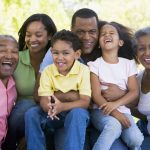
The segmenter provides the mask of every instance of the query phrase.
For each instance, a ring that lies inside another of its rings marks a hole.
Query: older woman
[[[145,137],[144,141],[142,145],[142,149],[144,150],[148,150],[150,146],[150,107],[150,27],[146,27],[137,31],[135,34],[135,48],[138,60],[142,65],[144,68],[138,75],[137,77],[139,82],[140,90],[140,96],[138,105],[137,109],[134,109],[133,114],[135,116],[139,118],[138,125],[140,129],[143,133]]]

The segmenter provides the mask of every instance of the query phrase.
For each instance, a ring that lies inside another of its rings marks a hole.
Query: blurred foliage
[[[19,29],[24,21],[32,14],[37,13],[45,13],[49,15],[54,21],[58,29],[59,30],[64,28],[69,29],[70,29],[70,24],[72,15],[76,10],[80,8],[87,7],[92,9],[96,11],[100,19],[108,21],[116,21],[123,24],[133,28],[135,30],[136,30],[142,27],[149,26],[150,26],[150,7],[149,0],[81,0],[46,0],[0,0],[0,34],[10,34],[18,38],[17,34]]]

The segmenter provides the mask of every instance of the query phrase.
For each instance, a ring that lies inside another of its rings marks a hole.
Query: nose
[[[87,39],[86,40],[90,38],[89,32],[87,31],[86,31],[83,36],[83,39]]]
[[[59,59],[57,60],[62,60],[63,58],[63,54],[60,53],[57,58]]]
[[[36,36],[32,35],[30,38],[31,43],[32,42],[36,40]]]
[[[145,52],[146,55],[150,55],[150,46],[147,46]]]
[[[12,58],[12,53],[10,49],[6,52],[5,58],[9,58],[8,59]]]

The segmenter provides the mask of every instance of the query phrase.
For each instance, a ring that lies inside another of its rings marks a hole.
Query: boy
[[[43,111],[39,110],[39,112],[41,123],[39,127],[37,120],[32,111],[32,116],[26,117],[26,122],[28,123],[26,132],[30,132],[30,129],[36,129],[35,133],[42,133],[40,134],[30,134],[30,136],[27,136],[27,140],[34,140],[34,144],[30,145],[28,143],[27,148],[30,149],[45,149],[45,138],[43,135],[43,131],[47,130],[53,133],[58,129],[64,126],[65,130],[65,141],[63,149],[66,150],[82,150],[84,145],[86,128],[88,124],[89,120],[89,115],[86,109],[89,106],[91,94],[90,77],[90,73],[88,67],[82,64],[77,60],[80,56],[81,52],[80,47],[81,49],[81,44],[79,38],[73,33],[69,31],[63,30],[55,34],[51,42],[52,46],[51,50],[54,64],[50,65],[43,70],[40,81],[40,86],[38,91],[40,98],[40,105]],[[70,91],[79,91],[79,98],[73,101],[69,101],[66,99],[59,99],[54,96],[55,92],[66,93]],[[68,124],[70,127],[70,121],[74,127],[68,128]],[[72,112],[76,112],[77,115],[72,115]],[[47,119],[47,112],[49,117]],[[29,110],[26,114],[30,113]],[[52,101],[52,97],[55,99]],[[73,140],[74,144],[71,144]]]
[[[15,87],[15,83],[12,77],[12,73],[13,74],[18,62],[18,44],[16,40],[11,36],[7,35],[0,35],[0,150],[1,150],[1,145],[3,141],[5,138],[7,131],[7,117],[8,117],[16,99],[17,95],[16,89]]]

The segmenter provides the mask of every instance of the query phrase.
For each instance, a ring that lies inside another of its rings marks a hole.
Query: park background
[[[73,14],[77,9],[82,8],[89,8],[94,10],[98,15],[101,20],[112,21],[116,21],[127,26],[132,28],[135,31],[140,28],[148,26],[150,26],[150,1],[148,0],[0,0],[0,34],[8,34],[13,35],[17,40],[18,38],[18,31],[21,26],[26,19],[31,15],[35,13],[45,13],[49,15],[54,21],[56,25],[58,30],[63,29],[70,29],[71,18]]]

